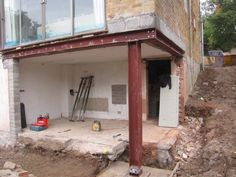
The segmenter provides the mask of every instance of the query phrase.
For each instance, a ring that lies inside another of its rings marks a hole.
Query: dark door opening
[[[150,61],[149,60],[147,69],[148,75],[148,98],[148,118],[151,119],[158,119],[159,115],[160,96],[160,84],[159,77],[162,75],[170,75],[171,73],[171,61],[169,60],[157,60],[153,61]]]

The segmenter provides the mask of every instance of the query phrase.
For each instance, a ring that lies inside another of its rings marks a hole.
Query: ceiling
[[[37,63],[46,64],[71,64],[82,63],[99,62],[112,61],[123,60],[127,60],[128,56],[128,49],[127,45],[123,45],[125,46],[117,46],[101,48],[94,49],[82,50],[74,52],[62,53],[50,55],[40,56],[24,59],[22,60],[24,61],[37,62]],[[153,47],[147,44],[143,43],[141,52],[142,58],[147,59],[155,59],[163,57],[167,57],[171,56],[169,53],[159,49]]]

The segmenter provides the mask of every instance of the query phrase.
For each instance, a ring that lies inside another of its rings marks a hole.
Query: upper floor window
[[[5,25],[5,41],[4,46],[7,47],[19,45],[20,41],[20,33],[19,29],[20,21],[20,4],[19,0],[5,0],[4,3],[4,11],[5,21],[4,19]]]
[[[105,24],[104,15],[104,0],[75,0],[75,8],[74,25],[74,29],[75,33],[91,30],[102,28],[103,28]]]
[[[4,47],[6,48],[16,46],[21,44],[25,44],[47,40],[64,37],[87,32],[91,32],[95,30],[103,30],[105,27],[105,7],[104,0],[4,0],[4,21],[5,31],[4,36],[5,40]]]
[[[47,0],[46,3],[46,27],[45,25],[46,31],[46,37],[47,39],[59,37],[67,36],[71,34],[72,22],[71,17],[71,13],[72,9],[71,6],[71,2],[68,0]]]
[[[40,5],[41,0],[21,0],[21,43],[28,43],[34,41],[38,41],[42,39],[42,19],[40,15],[41,13],[41,3]]]

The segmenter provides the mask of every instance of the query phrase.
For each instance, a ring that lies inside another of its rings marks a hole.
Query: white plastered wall
[[[10,127],[9,120],[9,105],[8,88],[8,70],[3,68],[3,65],[1,57],[0,60],[0,131],[9,131]]]
[[[90,94],[90,98],[107,98],[108,100],[108,111],[104,112],[100,111],[88,111],[85,115],[85,117],[93,118],[114,119],[128,119],[128,86],[127,86],[128,80],[128,68],[127,61],[115,61],[111,62],[105,62],[93,63],[81,64],[75,65],[73,69],[74,71],[73,77],[74,79],[74,89],[77,90],[79,86],[80,79],[82,76],[93,75],[94,77],[94,81],[92,85]],[[127,104],[112,104],[112,93],[111,86],[114,84],[125,84],[127,87],[127,100],[126,99]]]
[[[95,63],[79,64],[73,67],[74,72],[73,76],[74,80],[74,85],[73,89],[77,90],[79,85],[80,79],[83,76],[90,75],[94,75],[94,82],[91,89],[90,98],[108,98],[108,111],[104,112],[98,111],[86,111],[85,117],[93,118],[110,119],[117,119],[128,120],[128,63],[126,59],[122,61],[102,62]],[[112,88],[111,90],[112,85],[117,85],[122,84],[126,84],[127,93],[126,104],[112,104]],[[143,120],[146,120],[146,106],[146,70],[146,66],[143,62],[142,67],[142,98],[144,106],[143,107],[145,110],[143,114]],[[71,108],[73,106],[68,106]]]
[[[39,62],[33,62],[33,60],[20,60],[20,78],[21,100],[25,105],[27,124],[33,123],[39,114],[44,114],[49,113],[51,118],[66,117],[72,116],[71,115],[75,97],[74,97],[69,94],[70,89],[78,90],[80,79],[83,76],[93,75],[94,79],[89,98],[104,98],[108,99],[108,111],[87,111],[84,117],[102,119],[119,119],[128,120],[128,64],[127,60],[112,61],[104,62],[79,63],[71,65],[61,64],[54,64],[48,63],[42,64]],[[126,104],[112,104],[112,85],[116,85],[119,84],[126,85],[127,91]],[[146,99],[146,78],[145,65],[143,65],[142,72],[143,78],[142,76],[142,92],[144,102]],[[146,112],[142,115],[146,120]]]
[[[35,63],[29,60],[20,60],[20,87],[21,91],[20,96],[21,101],[25,104],[26,119],[28,124],[35,122],[38,115],[41,114],[43,115],[49,112],[50,118],[57,118],[63,116],[68,116],[68,110],[69,94],[68,88],[70,85],[70,70],[67,65],[51,64],[45,64]]]

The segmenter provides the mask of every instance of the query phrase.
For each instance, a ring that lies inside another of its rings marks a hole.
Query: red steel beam
[[[128,78],[129,112],[129,156],[130,170],[130,174],[139,176],[142,172],[141,165],[142,167],[142,105],[141,84],[141,46],[140,42],[131,42],[129,43],[128,44]]]
[[[53,41],[49,41],[41,43],[28,45],[29,46],[23,46],[16,48],[10,49],[6,49],[2,50],[4,60],[5,59],[10,59],[14,58],[18,59],[37,56],[48,55],[58,53],[62,53],[93,48],[98,48],[110,46],[115,46],[127,44],[129,42],[141,41],[145,42],[154,47],[159,48],[163,50],[168,52],[174,56],[179,57],[183,57],[184,51],[180,48],[172,41],[162,34],[155,29],[144,29],[146,30],[133,31],[120,33],[110,34],[99,34],[94,36],[86,37],[75,37],[64,39]]]
[[[4,59],[19,58],[24,58],[43,55],[48,55],[56,53],[69,52],[79,50],[92,48],[96,48],[110,46],[123,45],[129,43],[127,42],[142,41],[152,39],[154,39],[156,35],[155,29],[144,29],[146,30],[141,30],[137,31],[127,32],[111,34],[104,34],[95,36],[85,37],[75,37],[70,39],[47,42],[36,44],[32,44],[29,46],[25,46],[18,49],[7,50],[2,50],[3,55]]]
[[[184,50],[183,50],[172,41],[169,39],[164,35],[162,33],[158,31],[156,31],[156,35],[154,39],[149,39],[151,40],[146,41],[146,43],[156,48],[158,48],[168,52],[174,56],[179,57],[183,57],[184,53],[185,53]]]

